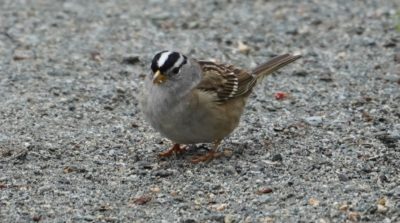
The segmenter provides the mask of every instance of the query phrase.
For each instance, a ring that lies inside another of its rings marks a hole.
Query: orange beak
[[[168,78],[164,75],[158,70],[157,71],[154,75],[153,80],[154,85],[155,84],[160,84],[164,83],[167,79]]]

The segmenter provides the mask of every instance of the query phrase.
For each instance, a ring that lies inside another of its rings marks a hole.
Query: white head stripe
[[[184,59],[185,58],[181,55],[183,54],[179,54],[180,57],[179,58],[174,64],[174,67],[178,67],[183,63]]]
[[[162,67],[162,66],[166,61],[168,58],[168,56],[172,53],[168,51],[169,52],[166,52],[162,53],[160,57],[157,62],[158,67]]]

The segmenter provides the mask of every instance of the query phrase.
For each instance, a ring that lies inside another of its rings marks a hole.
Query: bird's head
[[[167,51],[163,51],[158,53],[154,56],[154,57],[151,64],[152,75],[153,75],[152,79],[153,83],[159,85],[165,83],[167,80],[172,78],[180,73],[182,66],[186,64],[188,61],[187,62],[187,57],[182,54],[177,52]]]

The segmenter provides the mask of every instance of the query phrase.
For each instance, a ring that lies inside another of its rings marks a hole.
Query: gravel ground
[[[228,0],[218,1],[172,0],[167,2],[156,0],[81,1],[53,0],[0,0],[0,222],[306,222],[400,222],[400,13],[400,2],[396,0],[337,1],[319,0],[283,1],[250,1]],[[176,50],[197,58],[218,60],[250,68],[275,55],[288,52],[303,53],[302,59],[264,80],[251,97],[239,128],[223,143],[224,157],[205,164],[191,164],[188,160],[192,155],[204,153],[208,145],[193,147],[187,154],[167,159],[156,158],[158,153],[171,144],[148,126],[138,109],[138,97],[144,76],[149,73],[149,63],[154,53],[165,49]],[[273,94],[282,91],[288,96],[278,101]]]

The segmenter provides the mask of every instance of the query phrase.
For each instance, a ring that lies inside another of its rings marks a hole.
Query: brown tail
[[[253,69],[252,73],[259,78],[261,78],[276,71],[292,62],[293,62],[301,57],[301,55],[295,55],[286,54],[278,56],[277,56],[270,60],[260,65]]]

